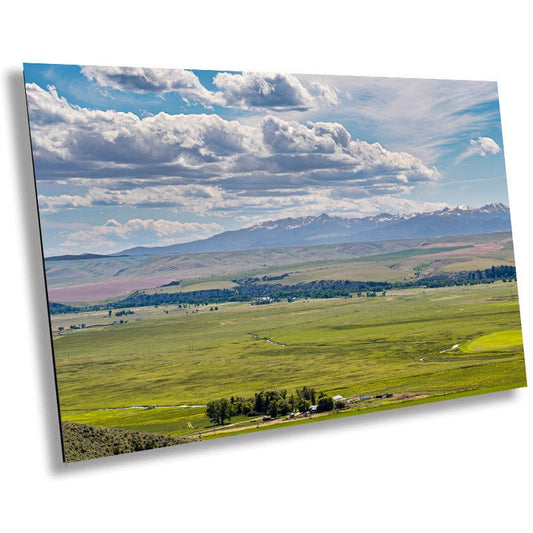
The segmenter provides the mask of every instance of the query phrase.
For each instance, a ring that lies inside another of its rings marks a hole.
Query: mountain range
[[[359,218],[346,218],[338,216],[330,216],[324,213],[319,216],[309,216],[266,221],[246,228],[223,232],[206,239],[166,246],[145,247],[141,246],[127,249],[112,255],[121,256],[156,255],[246,250],[260,248],[284,247],[353,242],[363,242],[424,237],[440,237],[511,231],[510,211],[507,205],[500,203],[492,203],[479,208],[473,208],[462,206],[429,212],[402,215],[382,214]],[[50,260],[73,259],[72,255],[46,258]]]

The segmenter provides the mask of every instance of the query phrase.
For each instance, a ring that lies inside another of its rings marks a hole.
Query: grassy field
[[[202,281],[194,280],[188,280],[181,283],[179,285],[165,286],[142,290],[142,292],[146,294],[175,293],[183,293],[197,291],[219,289],[231,289],[237,286],[237,284],[231,281],[222,279],[220,280],[207,279]]]
[[[512,329],[514,330],[504,330],[493,333],[471,340],[460,349],[468,353],[510,351],[517,350],[521,350],[523,346],[522,334],[521,330]]]
[[[305,384],[332,395],[339,394],[348,397],[394,392],[394,401],[373,400],[343,412],[341,416],[403,404],[413,394],[413,401],[429,401],[450,396],[526,386],[516,283],[496,283],[491,285],[389,291],[385,297],[342,298],[275,303],[261,306],[238,303],[219,304],[217,312],[201,306],[198,313],[188,314],[176,307],[143,309],[143,319],[111,327],[94,327],[55,337],[54,346],[62,420],[85,424],[176,436],[196,436],[212,426],[203,413],[207,402],[221,397],[248,396],[265,389],[286,389],[291,392]],[[245,418],[231,419],[246,431],[262,429]]]

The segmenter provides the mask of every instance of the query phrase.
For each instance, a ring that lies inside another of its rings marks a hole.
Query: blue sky
[[[494,82],[351,77],[135,68],[25,64],[24,70],[45,255],[92,252],[109,253],[137,245],[160,245],[189,241],[271,219],[327,213],[355,217],[381,213],[407,213],[434,210],[457,205],[477,207],[492,202],[508,203],[497,87]]]

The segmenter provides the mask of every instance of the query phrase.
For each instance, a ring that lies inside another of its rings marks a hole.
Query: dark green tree
[[[309,410],[311,404],[310,404],[309,400],[302,398],[300,398],[297,405],[298,411],[303,412],[305,412]]]
[[[288,402],[293,412],[296,411],[297,406],[298,402],[298,398],[296,394],[294,394],[294,393],[290,395],[288,399]]]
[[[267,413],[269,415],[273,418],[277,418],[276,417],[278,414],[278,403],[277,401],[274,401],[270,402]]]
[[[263,391],[260,392],[255,394],[254,410],[258,413],[264,413],[266,410],[266,404],[264,395]]]
[[[289,403],[284,399],[282,399],[277,402],[278,413],[282,416],[284,416],[288,414],[291,410]]]
[[[226,419],[231,421],[231,404],[229,400],[225,398],[219,400],[215,400],[208,403],[206,407],[206,416],[210,419],[212,423],[219,425],[223,425]]]
[[[323,394],[319,397],[317,405],[317,411],[320,412],[331,411],[334,407],[334,403],[332,398],[324,394]]]
[[[307,386],[303,386],[301,389],[297,389],[296,392],[297,396],[301,399],[309,400],[310,404],[315,404],[316,402],[316,392],[314,388],[312,387]]]

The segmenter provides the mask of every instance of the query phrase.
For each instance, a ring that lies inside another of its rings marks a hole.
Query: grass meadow
[[[416,395],[422,401],[526,386],[516,282],[486,285],[390,291],[384,296],[301,300],[254,306],[244,302],[218,304],[218,311],[210,311],[210,306],[201,306],[198,313],[189,314],[171,307],[147,308],[142,321],[128,320],[126,324],[80,330],[53,337],[57,379],[62,420],[98,426],[178,436],[194,435],[210,429],[211,423],[204,415],[206,402],[223,397],[240,396],[249,397],[262,390],[285,389],[290,393],[300,386],[308,385],[332,395],[352,396],[394,393],[395,398]],[[396,406],[397,401],[373,400],[332,416],[341,416]],[[241,417],[231,419],[247,431],[264,429]]]

